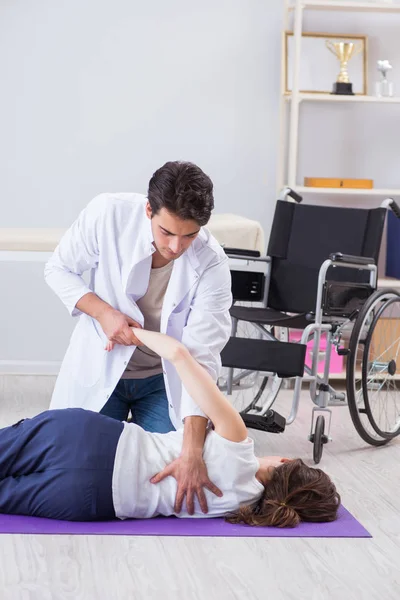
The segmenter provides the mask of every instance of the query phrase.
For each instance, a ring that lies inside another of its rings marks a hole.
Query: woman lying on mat
[[[123,423],[94,412],[72,408],[49,411],[0,430],[0,512],[77,521],[108,520],[114,518],[146,518],[162,515],[190,516],[192,506],[182,510],[174,505],[177,485],[174,477],[167,477],[155,485],[153,476],[180,455],[183,436],[182,430],[161,434],[147,432],[134,423]],[[210,477],[222,491],[221,497],[206,490],[209,512],[204,516],[196,499],[194,516],[225,517],[231,522],[265,526],[295,526],[301,521],[334,521],[341,500],[333,483],[321,470],[306,466],[300,459],[290,460],[279,457],[255,458],[252,440],[247,437],[247,430],[239,414],[219,390],[208,374],[192,357],[181,343],[163,334],[135,328],[134,333],[145,345],[174,365],[187,391],[213,423],[215,429],[208,432],[203,453]]]

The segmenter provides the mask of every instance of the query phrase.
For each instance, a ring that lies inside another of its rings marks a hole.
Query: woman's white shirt
[[[116,515],[119,519],[132,518],[149,518],[159,515],[170,516],[189,517],[184,503],[181,513],[175,514],[174,507],[177,489],[177,483],[174,477],[169,476],[156,485],[149,482],[151,478],[174,460],[180,456],[183,439],[183,429],[165,434],[150,433],[133,423],[126,423],[117,446],[112,483],[113,499]],[[208,505],[208,515],[203,515],[196,497],[194,517],[218,517],[238,509],[240,505],[253,503],[261,497],[264,487],[255,477],[259,467],[259,463],[254,453],[254,443],[251,437],[240,443],[228,441],[212,430],[207,435],[204,446],[203,455],[207,468],[209,478],[223,493],[223,497],[218,497],[208,490],[204,489]]]

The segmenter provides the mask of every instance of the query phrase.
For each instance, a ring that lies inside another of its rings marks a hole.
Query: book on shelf
[[[335,178],[313,177],[304,177],[304,186],[309,187],[332,188],[342,188],[365,189],[373,189],[373,180],[369,179],[349,179]]]

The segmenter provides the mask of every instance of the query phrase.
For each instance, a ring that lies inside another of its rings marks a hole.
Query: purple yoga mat
[[[39,518],[10,515],[0,515],[0,534],[12,534],[103,535],[158,536],[194,536],[217,537],[332,537],[342,538],[372,537],[366,530],[345,508],[340,506],[337,521],[330,523],[303,523],[295,528],[250,527],[245,525],[234,525],[226,522],[220,518],[190,518],[160,517],[152,519],[98,522],[70,522]]]

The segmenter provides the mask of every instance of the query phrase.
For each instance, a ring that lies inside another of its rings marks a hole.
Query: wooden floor
[[[373,539],[348,539],[174,538],[102,536],[0,536],[0,600],[122,599],[190,599],[353,600],[400,600],[400,439],[382,448],[372,448],[364,444],[353,429],[346,407],[333,408],[332,443],[326,445],[321,465],[333,478],[342,496],[343,503],[373,535]],[[6,425],[46,409],[54,382],[52,378],[1,376],[0,381],[0,425]],[[299,417],[282,436],[252,431],[258,453],[301,457],[311,463],[311,444],[307,440],[312,405],[307,392],[303,392]],[[279,406],[286,415],[292,393],[286,389],[280,396]]]

